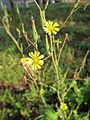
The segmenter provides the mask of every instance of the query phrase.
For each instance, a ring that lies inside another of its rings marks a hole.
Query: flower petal
[[[39,60],[38,63],[39,65],[43,65],[44,63],[44,61],[43,60]]]
[[[37,64],[37,69],[41,69],[41,66]]]
[[[29,55],[32,59],[34,56],[33,52],[30,52]]]
[[[55,36],[57,33],[57,32],[53,30],[52,32]]]
[[[53,27],[59,27],[59,24],[55,22],[53,25]]]
[[[59,28],[54,28],[54,30],[58,32],[59,30]]]
[[[43,59],[44,57],[44,55],[41,55],[37,58],[39,59]]]

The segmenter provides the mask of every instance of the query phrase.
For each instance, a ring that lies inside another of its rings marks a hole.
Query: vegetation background
[[[44,91],[44,98],[48,106],[49,107],[45,107],[39,95],[36,90],[35,86],[33,84],[29,83],[29,85],[24,83],[25,71],[20,63],[21,55],[17,48],[10,37],[9,37],[4,28],[2,23],[2,19],[4,14],[1,10],[0,15],[0,120],[51,120],[64,119],[59,117],[57,113],[58,111],[57,106],[58,102],[56,92],[51,90],[49,87],[43,87]],[[67,42],[63,51],[61,58],[59,70],[59,75],[61,79],[68,68],[70,69],[68,75],[68,79],[68,83],[70,83],[69,78],[72,78],[75,69],[80,67],[85,56],[87,51],[89,50],[90,52],[90,5],[89,5],[85,7],[82,7],[76,12],[72,15],[68,21],[58,33],[57,38],[59,37],[60,41],[63,41],[65,34],[68,33],[70,41],[67,41]],[[79,104],[78,113],[75,115],[70,117],[70,120],[89,120],[90,116],[90,95],[89,97],[90,89],[90,54],[88,54],[86,62],[86,64],[83,70],[80,74],[80,78],[77,83],[76,81],[74,84],[72,88],[68,94],[65,100],[69,108],[73,110],[76,106],[78,104]],[[31,19],[31,14],[32,14],[35,20],[37,31],[38,29],[38,34],[40,34],[39,45],[38,49],[42,54],[46,52],[45,43],[45,38],[40,21],[40,17],[38,8],[35,6],[31,5],[30,8],[21,8],[20,11],[21,18],[24,25],[30,40],[33,39],[33,35]],[[46,16],[47,20],[50,20],[55,21],[59,23],[59,25],[62,25],[64,21],[65,21],[73,7],[73,4],[66,4],[57,3],[53,4],[49,4],[47,9],[46,12]],[[42,69],[43,69],[43,73],[41,70],[40,74],[42,81],[43,82],[49,86],[56,87],[57,82],[54,68],[50,58],[44,65]],[[25,51],[24,50],[25,55],[29,55],[27,53],[33,49],[29,47],[27,50],[27,44],[24,37],[23,36],[20,40],[23,44]],[[15,28],[11,27],[12,33],[16,38],[18,38],[18,34],[16,33]],[[13,15],[11,11],[9,11],[9,15],[12,17]],[[12,19],[11,21],[10,25],[15,24]],[[40,86],[41,90],[42,86]],[[67,110],[67,114],[69,113]]]

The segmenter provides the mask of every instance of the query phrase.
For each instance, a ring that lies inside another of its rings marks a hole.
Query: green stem
[[[23,56],[23,53],[16,39],[15,39],[7,28],[7,27],[4,22],[3,20],[2,22],[7,33],[11,38],[17,47],[18,49],[21,53]]]
[[[43,102],[45,106],[46,107],[47,107],[46,102],[43,96],[41,95],[40,95]]]
[[[55,68],[58,81],[58,83],[57,94],[59,101],[60,103],[61,101],[61,99],[59,93],[60,87],[60,83],[58,71],[55,61],[53,53],[53,47],[52,36],[50,34],[50,38],[51,50],[51,54],[53,63]]]

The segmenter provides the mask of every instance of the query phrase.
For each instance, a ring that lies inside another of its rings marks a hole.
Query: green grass
[[[20,60],[20,55],[15,53],[15,51],[14,46],[12,47],[10,47],[5,50],[1,52],[0,53],[0,81],[2,81],[6,83],[12,83],[16,84],[18,81],[23,80],[23,71],[22,67],[19,62]]]
[[[5,30],[3,29],[5,28],[0,28],[0,82],[3,81],[7,83],[17,83],[18,81],[23,79],[23,70],[21,65],[20,64],[20,54],[18,53],[16,53],[16,48],[14,44],[10,38],[7,34]]]

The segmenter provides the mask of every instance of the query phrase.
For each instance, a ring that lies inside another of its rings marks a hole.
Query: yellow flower
[[[20,61],[22,64],[25,63],[29,65],[31,64],[31,58],[27,57],[25,57],[21,58],[21,61]]]
[[[42,60],[44,57],[44,55],[40,55],[40,52],[36,51],[34,53],[32,52],[29,53],[29,56],[31,57],[21,58],[21,62],[22,64],[25,63],[31,67],[32,67],[33,70],[41,69],[41,67],[44,63],[44,61]]]
[[[53,22],[49,20],[49,22],[48,20],[45,24],[44,30],[47,34],[48,32],[48,35],[54,34],[55,36],[59,30],[59,24],[55,22],[54,24]]]
[[[44,55],[40,55],[40,52],[35,51],[34,53],[32,52],[29,53],[30,59],[30,63],[33,69],[34,70],[41,69],[41,67],[44,63],[44,61],[42,60],[44,57]]]
[[[22,63],[26,62],[26,60],[23,56],[23,58],[21,58],[20,62]]]
[[[60,111],[57,111],[56,113],[59,118],[60,115]]]
[[[23,67],[25,70],[25,71],[29,72],[29,67],[31,63],[31,58],[27,57],[26,58],[24,57],[20,59],[22,60],[20,62],[22,63]]]
[[[45,91],[43,90],[45,89],[41,88],[40,93],[40,95],[43,95]]]
[[[77,110],[73,110],[74,117],[75,116],[77,116]]]
[[[67,104],[65,103],[61,103],[61,104],[60,108],[65,111],[66,109],[67,111]]]

